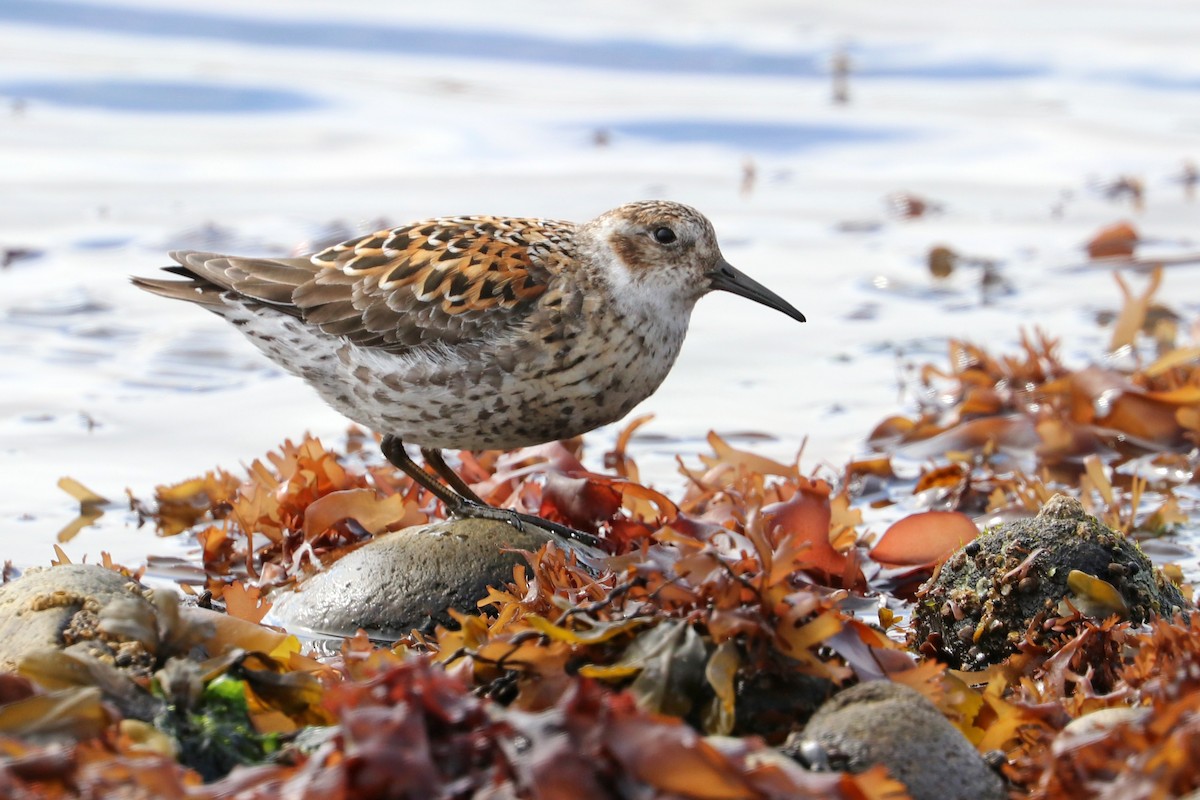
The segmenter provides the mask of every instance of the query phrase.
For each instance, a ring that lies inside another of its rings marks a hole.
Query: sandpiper
[[[451,514],[544,522],[536,518],[486,506],[443,460],[440,449],[509,449],[571,437],[619,419],[659,387],[678,356],[696,300],[712,290],[731,291],[805,322],[798,309],[724,261],[711,223],[694,208],[674,202],[652,201],[626,204],[582,224],[554,220],[473,216],[426,219],[335,245],[308,257],[252,258],[188,251],[170,253],[178,264],[164,269],[187,280],[133,278],[136,286],[164,296],[193,302],[224,317],[273,361],[308,382],[336,411],[383,435],[382,449],[386,458],[443,501]],[[404,440],[419,445],[427,463],[446,483],[439,482],[405,453]]]

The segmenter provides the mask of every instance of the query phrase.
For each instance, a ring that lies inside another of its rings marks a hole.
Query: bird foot
[[[463,501],[452,507],[447,507],[447,511],[450,516],[461,519],[468,518],[492,520],[512,525],[520,531],[524,531],[524,522],[516,511],[494,507],[473,502],[464,498]]]
[[[492,520],[509,524],[523,532],[525,524],[537,527],[564,538],[592,547],[599,547],[601,543],[599,539],[592,535],[542,518],[535,515],[476,503],[465,500],[448,509],[450,516],[457,518],[472,518]]]

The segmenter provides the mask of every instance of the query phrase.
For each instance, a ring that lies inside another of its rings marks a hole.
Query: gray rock
[[[72,564],[51,568],[32,570],[0,587],[0,670],[13,671],[23,656],[48,649],[60,649],[75,642],[94,639],[100,610],[106,605],[118,599],[136,603],[152,616],[155,607],[146,599],[150,591],[137,582],[114,571],[96,565]]]
[[[268,621],[292,631],[321,636],[348,636],[363,627],[374,640],[393,640],[434,623],[451,624],[448,608],[476,614],[478,600],[485,596],[488,586],[500,586],[512,579],[514,565],[526,562],[522,555],[507,549],[535,551],[548,541],[558,541],[548,533],[526,523],[521,531],[506,523],[480,519],[461,519],[411,527],[375,538],[305,581],[297,589],[272,597],[273,605]]]
[[[860,684],[838,693],[819,709],[799,736],[794,735],[782,749],[811,767],[859,773],[879,763],[887,767],[892,777],[906,785],[912,800],[1004,800],[1008,795],[1002,779],[966,739],[921,693],[903,685],[882,680]]]

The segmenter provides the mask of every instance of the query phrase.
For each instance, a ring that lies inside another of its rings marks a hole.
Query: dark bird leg
[[[447,483],[442,483],[413,460],[407,453],[401,440],[394,435],[386,434],[381,438],[381,451],[388,461],[442,501],[450,515],[461,518],[477,518],[494,520],[508,523],[520,529],[526,523],[593,547],[598,547],[601,542],[594,536],[541,518],[535,515],[489,506],[448,466],[438,449],[422,448],[422,452],[429,464]]]
[[[441,483],[418,464],[408,454],[401,440],[390,434],[386,434],[382,437],[380,446],[383,454],[390,463],[405,473],[413,480],[443,502],[451,513],[457,513],[464,504],[472,502],[482,505],[482,503],[472,491],[469,497],[458,494],[451,488]]]
[[[461,476],[448,466],[440,450],[433,448],[426,448],[422,447],[421,452],[427,464],[460,495],[469,501],[479,505],[487,505],[471,488]]]

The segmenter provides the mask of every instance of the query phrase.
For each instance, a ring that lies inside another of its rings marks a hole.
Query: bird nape
[[[695,302],[710,291],[728,291],[805,322],[804,315],[774,292],[734,268],[722,257],[711,222],[693,208],[665,200],[626,204],[581,224],[556,220],[475,216],[431,218],[353,239],[305,257],[257,258],[184,251],[171,253],[177,264],[165,270],[183,279],[132,278],[135,285],[155,294],[196,303],[228,320],[272,361],[308,382],[336,411],[381,434],[384,457],[444,503],[449,514],[533,524],[593,545],[596,537],[517,511],[490,507],[444,462],[441,449],[511,449],[575,436],[619,419],[656,390],[677,358]],[[416,463],[404,448],[404,441],[419,445],[432,474]]]

